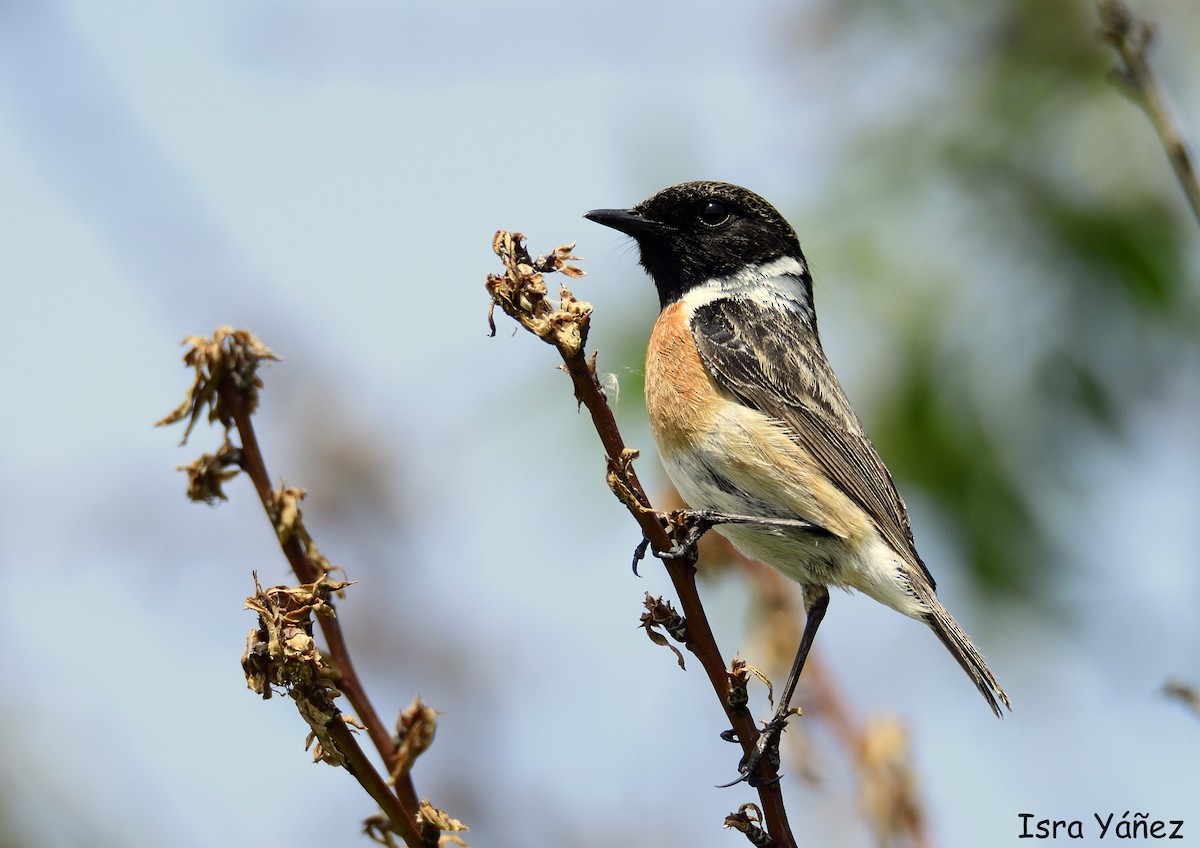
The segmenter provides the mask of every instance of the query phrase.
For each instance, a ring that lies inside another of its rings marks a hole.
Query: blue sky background
[[[707,177],[745,184],[778,203],[796,226],[816,269],[824,342],[853,399],[866,398],[890,349],[885,317],[921,280],[921,250],[883,286],[840,286],[835,248],[848,230],[914,242],[946,227],[952,208],[899,220],[873,216],[869,189],[835,199],[869,126],[923,106],[955,52],[953,16],[924,43],[889,43],[884,22],[843,44],[822,41],[837,23],[824,3],[583,4],[222,2],[10,4],[0,7],[0,309],[5,318],[0,375],[0,570],[6,585],[0,822],[38,845],[350,844],[372,806],[347,774],[308,762],[301,723],[283,698],[263,704],[245,690],[238,660],[253,620],[241,607],[256,568],[268,584],[291,579],[246,482],[230,486],[231,502],[213,510],[187,503],[176,467],[219,442],[201,427],[188,447],[150,425],[177,404],[187,386],[178,340],[225,323],[252,328],[285,359],[268,370],[259,425],[271,473],[312,491],[305,515],[324,552],[360,581],[339,609],[377,708],[389,715],[419,693],[442,714],[436,744],[416,768],[417,791],[470,825],[472,846],[739,843],[718,824],[751,794],[712,787],[731,778],[738,757],[719,737],[723,718],[694,663],[686,673],[635,629],[643,592],[671,594],[660,568],[628,573],[637,530],[603,485],[602,453],[550,351],[527,335],[486,337],[484,275],[496,267],[489,240],[499,226],[528,232],[536,252],[576,239],[590,275],[573,288],[596,306],[592,346],[620,383],[637,375],[656,300],[626,241],[578,217],[589,208],[630,205],[671,182]],[[921,790],[940,845],[1016,845],[1022,811],[1064,820],[1135,809],[1200,828],[1196,767],[1200,721],[1156,693],[1166,676],[1200,677],[1197,552],[1200,391],[1194,366],[1135,418],[1128,444],[1084,446],[1072,504],[1051,522],[1082,567],[1048,583],[1057,609],[981,603],[955,571],[956,550],[933,510],[907,491],[918,539],[948,605],[984,650],[1016,706],[1000,724],[926,630],[860,598],[835,597],[819,643],[858,711],[897,713],[911,730]],[[820,785],[786,784],[793,827],[812,844],[871,845],[842,753],[816,730]],[[1098,122],[1112,137],[1082,136],[1068,167],[1111,176],[1114,143],[1132,171],[1170,179],[1140,113],[1116,95]],[[1141,6],[1163,23],[1159,59],[1186,128],[1200,137],[1196,11],[1166,2]],[[730,579],[703,588],[722,649],[745,653],[745,587]],[[617,401],[628,442],[644,447],[643,478],[659,475],[636,395]],[[1004,301],[985,269],[972,296]]]

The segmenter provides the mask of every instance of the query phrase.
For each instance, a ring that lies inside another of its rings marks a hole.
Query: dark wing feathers
[[[692,330],[701,358],[719,385],[746,405],[786,424],[794,440],[812,454],[830,479],[869,515],[887,543],[922,569],[932,588],[934,581],[916,551],[907,512],[890,475],[845,396],[820,347],[818,337],[799,314],[786,309],[760,305],[750,300],[727,298],[696,307],[692,320]]]

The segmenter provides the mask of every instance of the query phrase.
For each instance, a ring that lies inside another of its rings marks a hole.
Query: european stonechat
[[[650,337],[645,366],[645,395],[650,424],[665,468],[683,498],[693,509],[755,517],[756,521],[723,524],[717,528],[745,555],[768,564],[801,584],[807,616],[803,638],[776,714],[761,736],[755,754],[740,765],[741,776],[754,782],[763,754],[776,758],[779,735],[790,713],[789,702],[829,600],[828,586],[855,589],[904,614],[927,623],[961,665],[997,716],[1011,703],[979,651],[935,595],[935,581],[916,550],[906,508],[890,476],[827,361],[819,339],[810,272],[793,229],[774,207],[752,192],[731,184],[703,181],[668,187],[629,210],[591,210],[585,217],[633,237],[659,295],[661,311]]]

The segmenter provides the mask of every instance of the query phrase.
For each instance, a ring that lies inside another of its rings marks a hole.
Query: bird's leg
[[[806,620],[799,647],[781,695],[779,705],[773,717],[760,733],[754,750],[739,763],[739,778],[723,786],[728,787],[744,781],[755,787],[778,781],[779,749],[780,737],[792,712],[790,703],[817,631],[825,614],[829,600],[828,590],[822,585],[804,584],[803,591]],[[776,775],[768,780],[763,778],[760,773],[764,759]]]
[[[660,558],[666,560],[686,559],[696,555],[695,547],[701,537],[717,524],[753,524],[785,530],[800,530],[812,535],[831,536],[830,531],[805,519],[762,517],[702,510],[685,509],[672,513],[657,513],[671,531],[673,546],[665,551],[654,553]],[[649,548],[649,539],[645,535],[634,551],[633,570],[637,575],[639,564]]]

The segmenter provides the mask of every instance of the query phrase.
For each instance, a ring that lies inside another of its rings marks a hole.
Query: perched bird
[[[996,715],[1011,702],[971,640],[936,597],[934,580],[917,552],[904,502],[826,359],[819,339],[810,272],[794,230],[775,208],[753,192],[731,184],[703,181],[671,186],[628,210],[600,209],[584,216],[634,238],[662,305],[646,351],[645,388],[648,416],[663,464],[682,497],[693,509],[752,517],[717,527],[744,555],[770,565],[801,584],[807,617],[801,644],[775,716],[761,735],[753,756],[742,759],[740,778],[759,783],[758,768],[766,753],[776,762],[779,736],[790,713],[789,702],[829,600],[828,586],[857,590],[930,627],[964,669]]]

